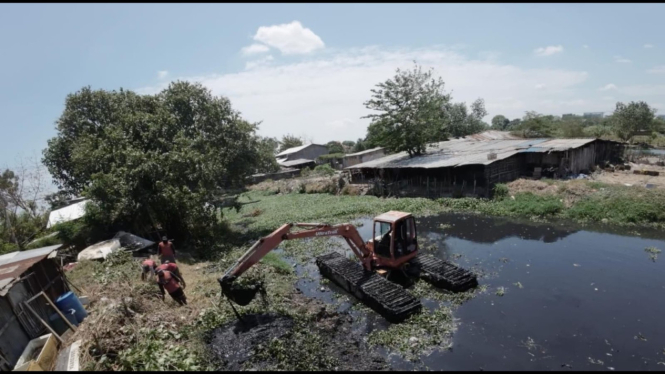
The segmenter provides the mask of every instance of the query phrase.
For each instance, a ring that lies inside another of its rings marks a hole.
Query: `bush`
[[[81,220],[63,222],[54,226],[54,230],[58,232],[57,238],[66,246],[72,246],[82,249],[88,245],[89,229]]]
[[[335,174],[335,169],[334,169],[328,164],[322,164],[324,165],[319,165],[314,168],[312,172],[312,174],[319,176],[330,176]]]
[[[360,190],[358,187],[346,184],[348,185],[344,186],[340,192],[340,194],[345,195],[357,196],[360,195]]]
[[[560,201],[558,197],[552,196],[539,196],[529,192],[515,195],[515,199],[505,199],[501,201],[499,207],[504,210],[513,215],[532,216],[537,216],[542,217],[555,215],[563,211],[564,205],[562,201]]]
[[[507,197],[509,193],[509,189],[507,185],[502,183],[498,183],[500,184],[496,184],[493,188],[493,198],[496,200],[502,200]]]

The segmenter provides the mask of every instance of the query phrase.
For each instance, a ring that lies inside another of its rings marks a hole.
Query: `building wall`
[[[12,369],[30,340],[38,337],[48,332],[41,322],[34,316],[23,303],[42,291],[52,300],[70,290],[63,278],[58,265],[53,259],[44,259],[31,267],[21,275],[21,280],[11,286],[6,295],[0,298],[0,352],[7,360]],[[42,319],[48,322],[51,314],[55,313],[55,308],[47,305],[43,297],[39,297],[29,304],[39,314]]]
[[[297,152],[288,155],[287,161],[288,160],[305,159],[314,160],[318,157],[325,154],[329,154],[327,147],[321,145],[313,144]]]
[[[383,149],[372,152],[355,156],[348,156],[344,157],[343,164],[344,168],[358,164],[374,160],[375,159],[383,157],[385,153]]]

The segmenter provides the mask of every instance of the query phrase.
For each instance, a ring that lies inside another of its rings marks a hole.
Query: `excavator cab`
[[[391,211],[375,217],[374,221],[373,236],[373,240],[369,243],[373,245],[374,258],[378,266],[382,267],[395,268],[410,260],[417,255],[418,248],[416,227],[414,218],[411,214],[397,211]]]

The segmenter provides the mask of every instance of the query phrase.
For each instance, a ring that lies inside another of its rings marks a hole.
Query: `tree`
[[[280,170],[280,168],[276,161],[275,156],[279,147],[279,142],[275,138],[265,137],[263,138],[259,138],[258,143],[258,152],[260,156],[257,163],[256,168],[256,173],[272,173],[276,172]]]
[[[361,138],[359,138],[355,143],[351,151],[353,153],[360,152],[365,150],[368,149],[366,141]]]
[[[91,198],[94,203],[90,209],[96,211],[101,225],[115,229],[123,228],[140,234],[159,228],[166,231],[170,237],[204,239],[220,231],[217,212],[212,203],[219,193],[243,186],[245,181],[267,158],[275,158],[268,152],[261,152],[262,144],[256,133],[258,125],[244,121],[226,97],[214,97],[203,85],[184,82],[174,82],[157,95],[141,95],[125,90],[116,91],[92,90],[88,87],[67,96],[64,110],[56,124],[57,135],[48,141],[43,160],[57,185],[66,192]]]
[[[301,138],[288,134],[287,134],[282,137],[282,140],[278,143],[280,143],[279,151],[280,153],[290,148],[301,146],[303,145],[303,142]]]
[[[331,141],[326,144],[329,153],[332,154],[344,153],[344,149],[343,144],[337,141]]]
[[[447,125],[448,130],[451,136],[456,137],[461,137],[481,132],[487,130],[489,126],[486,125],[481,119],[487,115],[484,105],[484,100],[478,98],[471,106],[471,112],[469,113],[465,103],[461,103],[449,104],[446,111],[448,116]]]
[[[571,120],[564,120],[559,127],[562,138],[580,138],[585,136],[584,126],[579,121]]]
[[[347,141],[343,141],[342,144],[343,145],[347,147],[353,148],[356,143],[356,142],[348,140]]]
[[[58,209],[67,205],[68,200],[70,200],[73,196],[65,191],[59,191],[54,193],[46,195],[44,199],[49,205],[52,211]]]
[[[7,169],[0,175],[0,252],[6,252],[16,250],[24,250],[29,242],[45,229],[47,217],[44,207],[37,203],[45,188],[45,180],[38,165],[26,165],[22,159],[15,171]]]
[[[497,130],[502,131],[506,130],[510,122],[505,116],[501,115],[497,115],[493,117],[491,126],[493,130]]]
[[[653,130],[655,114],[655,110],[649,107],[646,102],[641,101],[639,102],[631,102],[627,105],[620,102],[617,103],[613,116],[614,127],[617,135],[621,139],[625,141],[629,140],[635,135],[644,133],[650,135]]]
[[[553,124],[549,118],[534,111],[527,111],[523,119],[513,130],[521,136],[525,138],[532,138],[551,137],[554,132]]]
[[[412,71],[403,71],[398,68],[394,77],[376,85],[377,88],[371,90],[371,99],[364,103],[365,108],[379,112],[362,117],[372,119],[368,129],[368,138],[390,151],[405,151],[411,156],[422,154],[425,150],[428,142],[446,139],[446,115],[445,111],[451,96],[443,92],[444,84],[441,78],[436,79],[432,78],[432,71],[423,72],[417,64]]]

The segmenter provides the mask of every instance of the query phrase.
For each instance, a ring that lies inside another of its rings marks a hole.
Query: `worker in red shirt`
[[[158,254],[160,258],[161,263],[164,264],[167,260],[171,262],[176,262],[175,257],[175,249],[172,242],[168,240],[166,236],[162,236],[162,242],[159,243],[158,248]]]
[[[156,271],[157,265],[154,260],[153,260],[149,258],[145,260],[141,263],[142,269],[141,277],[142,281],[146,280],[149,272],[151,276],[154,276]]]
[[[180,285],[181,279],[176,275],[172,273],[167,270],[157,269],[156,273],[157,275],[156,279],[160,289],[163,301],[165,298],[165,291],[169,293],[172,298],[181,305],[187,305],[186,297],[183,290]]]
[[[180,279],[182,284],[182,288],[184,289],[186,288],[186,284],[179,270],[179,268],[177,264],[168,260],[165,261],[165,262],[157,267],[157,269],[165,270],[170,272],[171,273],[176,275]]]

